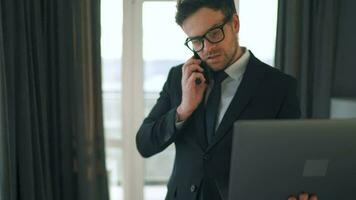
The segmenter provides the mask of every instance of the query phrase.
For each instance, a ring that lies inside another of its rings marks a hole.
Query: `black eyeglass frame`
[[[225,38],[224,26],[233,18],[230,15],[229,17],[225,17],[225,18],[221,25],[216,26],[209,29],[201,36],[191,37],[193,38],[187,38],[184,44],[184,45],[188,47],[191,51],[196,53],[201,51],[204,49],[205,45],[205,43],[204,38],[211,43],[215,44],[220,42],[224,40]],[[217,41],[212,41],[207,38],[206,35],[213,30],[217,30],[215,29],[220,29],[223,35],[221,39]],[[202,46],[199,50],[195,50],[193,46],[192,49],[188,44],[188,43],[194,40],[197,40],[201,42]]]

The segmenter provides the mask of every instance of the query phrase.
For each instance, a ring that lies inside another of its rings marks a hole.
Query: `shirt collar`
[[[250,53],[248,49],[246,47],[242,47],[242,49],[243,53],[241,57],[228,67],[225,70],[225,71],[228,75],[230,77],[235,80],[237,80],[242,76],[246,69],[246,67],[248,63],[250,57]]]

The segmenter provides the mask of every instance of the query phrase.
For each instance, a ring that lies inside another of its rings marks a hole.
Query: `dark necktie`
[[[210,144],[215,134],[215,128],[219,106],[221,95],[221,83],[227,76],[227,74],[222,70],[217,72],[212,72],[212,77],[214,80],[214,85],[210,93],[207,101],[205,114],[206,126],[206,130],[208,142]]]

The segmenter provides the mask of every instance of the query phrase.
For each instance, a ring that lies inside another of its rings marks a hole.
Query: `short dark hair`
[[[234,0],[177,0],[177,10],[175,18],[176,22],[181,27],[184,21],[184,20],[193,14],[199,9],[204,7],[209,8],[214,10],[218,10],[222,11],[225,17],[225,18],[229,18],[233,16],[236,12],[236,8],[235,5]]]

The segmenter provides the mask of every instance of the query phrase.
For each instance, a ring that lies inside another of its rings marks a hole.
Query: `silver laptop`
[[[300,191],[304,191],[317,194],[320,200],[356,200],[356,119],[349,119],[347,120],[295,120],[253,121],[237,121],[234,125],[234,131],[230,174],[229,197],[230,200],[287,200],[288,195],[293,194],[299,194]]]

